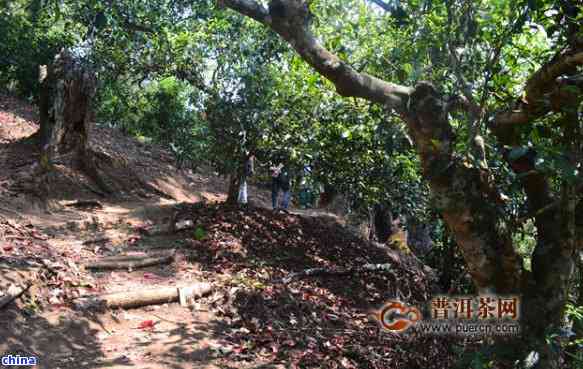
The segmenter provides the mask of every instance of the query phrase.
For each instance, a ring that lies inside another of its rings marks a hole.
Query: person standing
[[[279,174],[278,179],[279,187],[283,192],[283,196],[280,208],[287,211],[289,205],[291,194],[290,189],[291,191],[291,183],[289,169],[285,166],[283,166]]]
[[[244,171],[243,169],[243,174],[240,180],[239,192],[238,199],[238,203],[245,206],[248,202],[247,183],[247,178],[254,174],[254,155],[251,153],[247,153],[246,157]]]
[[[283,163],[278,165],[270,167],[271,174],[272,180],[271,188],[272,204],[273,209],[276,210],[278,207],[278,196],[280,187],[279,180],[279,176],[283,167]]]

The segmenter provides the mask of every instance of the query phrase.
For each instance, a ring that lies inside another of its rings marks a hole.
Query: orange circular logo
[[[380,311],[377,318],[384,329],[394,332],[402,332],[408,329],[412,325],[422,318],[420,311],[414,307],[410,307],[399,301],[389,301]]]

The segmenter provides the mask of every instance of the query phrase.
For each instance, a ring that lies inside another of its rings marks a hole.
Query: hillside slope
[[[154,145],[145,145],[112,129],[97,128],[92,132],[94,148],[112,160],[102,170],[119,190],[113,197],[101,197],[93,184],[63,158],[55,178],[56,194],[47,210],[38,205],[32,177],[37,151],[31,136],[37,128],[33,107],[4,95],[0,100],[0,291],[7,291],[10,285],[31,284],[25,293],[0,311],[0,352],[38,356],[40,368],[246,368],[449,368],[453,359],[451,339],[411,334],[385,334],[370,313],[394,297],[420,306],[429,298],[433,284],[430,271],[415,259],[359,238],[331,216],[315,215],[309,212],[285,214],[254,206],[244,209],[223,205],[225,184],[217,177],[178,171],[166,151]],[[212,284],[212,294],[199,300],[191,310],[172,303],[127,310],[119,309],[98,312],[74,307],[79,298],[113,292],[136,291],[163,286],[183,286],[202,281]],[[116,255],[135,257],[156,255],[170,251],[173,256],[172,262],[134,270],[92,271],[84,267],[89,262]],[[193,226],[181,231],[167,230],[170,222],[187,222]],[[381,270],[359,270],[364,264],[383,265]],[[269,197],[266,191],[253,188],[258,198]],[[89,206],[71,203],[78,200],[91,201]]]

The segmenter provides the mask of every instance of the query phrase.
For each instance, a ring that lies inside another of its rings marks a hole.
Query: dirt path
[[[36,291],[16,306],[34,313],[30,317],[13,308],[0,310],[0,353],[37,355],[40,368],[124,368],[130,366],[140,368],[201,368],[242,367],[239,363],[232,367],[222,357],[221,344],[224,319],[216,316],[205,303],[217,297],[212,295],[190,310],[175,303],[128,310],[115,310],[96,314],[86,311],[76,311],[67,304],[72,297],[113,292],[132,291],[160,286],[180,286],[203,280],[212,281],[217,279],[212,273],[203,271],[189,260],[189,251],[183,249],[183,236],[175,234],[149,236],[143,231],[149,227],[167,224],[179,201],[158,198],[143,201],[115,202],[100,201],[102,208],[85,210],[67,207],[49,214],[38,212],[21,213],[29,227],[48,237],[46,241],[52,253],[66,265],[68,270],[60,281],[68,286],[64,289],[61,285],[47,286],[47,291],[37,291],[39,299],[48,292],[49,301],[44,310],[31,311]],[[132,271],[92,272],[82,269],[84,263],[106,256],[150,254],[177,248],[175,261],[168,265],[155,266]],[[67,277],[74,280],[67,283]]]
[[[203,270],[190,261],[192,254],[184,249],[183,236],[178,234],[148,236],[145,229],[167,224],[176,208],[182,204],[178,201],[159,198],[139,201],[113,202],[99,200],[103,208],[85,210],[63,205],[61,210],[48,213],[30,211],[20,214],[29,226],[48,237],[47,242],[53,254],[66,261],[66,265],[77,271],[73,277],[77,286],[64,291],[58,286],[48,289],[50,303],[44,311],[38,311],[32,316],[21,315],[14,309],[0,310],[0,352],[28,354],[38,356],[40,368],[123,368],[130,367],[159,369],[168,368],[209,368],[246,367],[241,362],[231,363],[223,358],[223,331],[226,323],[223,317],[217,317],[205,303],[221,297],[214,294],[191,309],[175,304],[167,304],[128,310],[116,310],[96,314],[86,311],[76,311],[66,304],[71,295],[80,296],[116,292],[132,291],[160,286],[180,286],[199,281],[219,282],[213,273]],[[92,272],[83,269],[82,264],[105,256],[149,254],[177,249],[175,261],[168,265],[150,267],[132,271]],[[254,363],[248,367],[278,368],[282,365]],[[221,195],[204,193],[210,198],[221,199]],[[310,212],[297,211],[305,215]]]
[[[156,247],[171,247],[176,240],[176,236],[148,237],[137,231],[155,221],[159,223],[169,218],[176,201],[160,199],[141,202],[105,203],[102,209],[87,211],[68,209],[47,214],[23,214],[32,228],[49,237],[47,242],[53,254],[79,273],[70,273],[79,287],[68,286],[66,292],[60,286],[48,287],[50,305],[32,316],[22,315],[15,309],[0,310],[0,353],[28,353],[38,355],[40,368],[119,368],[131,366],[142,368],[215,368],[211,348],[217,345],[219,323],[210,311],[202,307],[191,311],[176,304],[171,304],[127,311],[113,311],[102,314],[75,311],[65,304],[69,297],[66,293],[85,295],[97,293],[127,291],[164,285],[175,286],[197,279],[199,271],[184,265],[183,258],[180,254],[176,262],[166,266],[151,267],[130,272],[122,271],[95,273],[83,270],[81,266],[86,262],[104,256],[119,254],[140,254]],[[31,309],[30,299],[18,307]],[[152,320],[153,326],[139,327]],[[100,242],[87,243],[93,239]]]
[[[54,179],[55,196],[42,205],[34,185],[37,148],[30,136],[37,128],[33,109],[17,100],[0,95],[0,291],[7,291],[9,286],[31,280],[32,286],[16,300],[0,310],[0,355],[37,356],[39,368],[126,368],[171,369],[206,368],[293,369],[304,368],[443,369],[453,362],[452,340],[410,335],[384,335],[371,313],[389,299],[397,297],[418,305],[429,298],[433,278],[418,261],[362,239],[343,225],[343,219],[319,210],[292,210],[288,213],[270,211],[270,190],[249,186],[250,206],[243,209],[223,205],[227,182],[215,176],[176,170],[168,153],[154,145],[144,145],[114,130],[96,128],[92,147],[109,160],[103,174],[120,190],[111,198],[98,197],[91,182],[64,158],[56,166]],[[135,291],[163,286],[184,286],[203,281],[213,285],[211,294],[197,300],[192,308],[173,303],[130,309],[110,309],[100,312],[76,307],[77,298],[112,292]],[[172,263],[133,270],[93,271],[83,267],[88,262],[115,255],[155,255],[172,251]],[[391,265],[382,272],[308,277],[282,283],[284,277],[312,268],[340,271],[352,270],[364,264]],[[171,220],[188,221],[195,227],[177,232],[153,232],[168,227]],[[89,201],[88,206],[70,206],[77,201]]]
[[[101,257],[122,254],[137,255],[180,247],[180,235],[146,236],[143,231],[147,226],[168,224],[175,207],[184,201],[203,201],[211,202],[224,200],[223,181],[209,176],[180,172],[171,166],[163,151],[155,148],[146,150],[137,143],[108,130],[97,145],[105,152],[123,153],[126,161],[135,163],[134,168],[144,167],[144,174],[157,173],[155,177],[143,175],[144,181],[166,196],[128,196],[113,200],[98,199],[82,185],[83,177],[62,167],[61,198],[54,199],[50,212],[40,208],[26,187],[22,188],[33,172],[37,148],[28,138],[38,129],[35,109],[12,97],[0,96],[0,221],[5,219],[6,233],[0,226],[0,291],[6,290],[9,284],[29,279],[36,279],[35,285],[21,298],[0,312],[0,355],[33,355],[37,357],[39,368],[200,368],[217,368],[220,363],[220,336],[223,323],[202,302],[191,310],[175,303],[129,310],[114,310],[102,313],[74,310],[70,304],[75,297],[110,292],[131,291],[159,286],[181,286],[209,277],[186,260],[188,256],[179,250],[173,263],[131,271],[93,272],[84,269],[82,264]],[[58,266],[56,277],[38,277],[40,270],[37,262],[42,257]],[[66,206],[76,199],[100,201],[101,208],[79,208]],[[157,166],[143,165],[161,159],[165,159]],[[8,224],[17,225],[19,230],[11,232]]]

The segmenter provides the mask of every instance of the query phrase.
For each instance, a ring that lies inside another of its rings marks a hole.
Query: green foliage
[[[363,214],[375,203],[390,201],[394,213],[404,214],[426,222],[439,223],[432,232],[439,244],[428,260],[438,267],[452,262],[452,276],[465,274],[459,253],[451,253],[452,240],[431,208],[429,190],[421,175],[421,167],[406,128],[383,108],[358,100],[338,97],[331,83],[323,79],[272,32],[253,21],[229,11],[218,11],[213,1],[124,0],[112,2],[103,0],[21,1],[0,2],[0,85],[10,85],[28,97],[38,93],[37,66],[49,62],[61,46],[89,46],[102,83],[95,104],[98,122],[121,128],[146,143],[160,142],[173,150],[178,161],[209,162],[223,175],[238,172],[245,151],[254,150],[262,163],[284,159],[299,173],[307,163],[313,168],[310,183],[334,188],[348,197],[352,211]],[[411,86],[422,79],[434,82],[445,95],[466,95],[484,107],[484,113],[474,125],[467,113],[450,112],[455,137],[453,158],[477,167],[470,143],[475,132],[484,136],[488,167],[497,187],[509,198],[504,205],[496,205],[510,228],[515,242],[527,265],[536,243],[536,228],[532,222],[515,222],[529,212],[521,180],[508,166],[501,153],[508,148],[510,162],[518,162],[534,152],[536,169],[548,175],[553,192],[563,186],[580,184],[579,170],[564,139],[565,111],[556,112],[518,130],[523,146],[500,148],[485,126],[495,113],[517,99],[531,74],[567,44],[570,29],[581,24],[581,11],[573,18],[562,7],[567,3],[547,0],[510,1],[496,0],[475,2],[462,0],[434,1],[391,1],[387,11],[366,0],[318,0],[310,1],[315,35],[330,49],[355,69],[390,81]],[[572,86],[563,91],[568,94],[581,93]],[[444,144],[433,139],[435,147]]]
[[[0,85],[9,87],[15,92],[26,97],[36,97],[38,93],[38,69],[39,65],[47,64],[51,62],[58,51],[63,47],[72,45],[75,40],[75,35],[70,32],[69,23],[64,21],[54,23],[49,14],[40,11],[35,11],[33,7],[26,8],[26,1],[15,1],[8,4],[4,7],[0,7]]]
[[[195,230],[194,235],[195,239],[200,241],[201,240],[205,239],[207,235],[207,233],[203,227],[201,226],[197,226]]]
[[[462,369],[489,369],[495,367],[494,356],[494,350],[490,347],[483,347],[482,349],[475,351],[469,351],[458,349],[459,358],[456,363],[456,368]]]
[[[110,0],[0,0],[0,85],[7,86],[25,96],[38,95],[38,65],[49,63],[61,47],[88,46],[99,73],[100,89],[95,104],[98,122],[122,129],[147,145],[154,142],[169,146],[179,163],[211,163],[220,174],[237,174],[246,151],[256,151],[260,163],[284,160],[299,174],[307,163],[313,170],[307,181],[315,187],[332,187],[347,197],[351,211],[361,216],[376,203],[390,202],[393,211],[433,225],[431,230],[436,246],[423,261],[441,271],[440,287],[463,293],[474,292],[463,258],[454,240],[430,202],[430,193],[408,131],[387,109],[358,100],[339,97],[330,82],[322,78],[273,33],[250,19],[215,8],[215,1]],[[583,12],[564,10],[573,2],[542,0],[432,1],[418,0],[386,1],[390,8],[384,10],[367,0],[310,0],[315,36],[356,70],[393,82],[412,86],[423,79],[434,83],[446,97],[464,95],[485,108],[475,123],[467,112],[449,112],[454,136],[452,160],[461,160],[469,166],[479,166],[470,144],[475,133],[484,136],[488,174],[507,199],[503,204],[491,204],[501,213],[527,269],[531,269],[530,259],[538,240],[535,222],[523,219],[530,209],[521,183],[530,173],[516,174],[507,164],[533,159],[537,170],[548,177],[551,190],[559,199],[562,186],[580,186],[580,155],[570,151],[567,114],[572,113],[563,109],[516,130],[522,146],[500,147],[486,126],[497,111],[514,106],[532,73],[568,46],[573,27],[580,27]],[[490,368],[500,352],[487,348],[459,358],[462,368]],[[577,323],[583,321],[582,307],[568,306],[566,316]],[[581,351],[571,350],[572,362],[581,366]],[[567,86],[563,92],[568,96],[582,93],[576,86]],[[203,241],[207,231],[197,226],[193,237]],[[430,142],[439,149],[444,143],[435,138]]]
[[[364,211],[377,202],[389,201],[393,206],[393,212],[422,218],[427,208],[427,189],[421,181],[419,166],[416,156],[412,150],[406,134],[399,124],[388,125],[374,108],[369,106],[361,106],[336,101],[330,108],[322,111],[320,120],[312,126],[313,137],[307,146],[314,160],[315,176],[321,182],[335,187],[339,192],[348,194],[355,210]]]
[[[567,304],[566,309],[566,318],[572,321],[577,321],[583,323],[583,306],[576,306],[572,304]]]
[[[123,84],[110,85],[107,89],[103,89],[98,112],[99,120],[121,128],[128,133],[140,138],[145,142],[152,140],[167,146],[172,150],[179,164],[186,162],[197,163],[202,161],[202,157],[208,146],[208,142],[205,138],[207,130],[202,114],[193,108],[199,97],[196,90],[189,84],[174,77],[167,77],[159,80],[143,82],[144,88],[140,89],[134,88],[129,89]]]
[[[141,104],[143,109],[140,121],[140,125],[136,127],[147,136],[155,137],[160,141],[166,143],[172,143],[175,133],[179,135],[184,134],[184,128],[189,126],[187,105],[188,103],[188,96],[187,85],[182,84],[173,77],[169,77],[149,84],[145,88],[144,93],[141,97]]]

